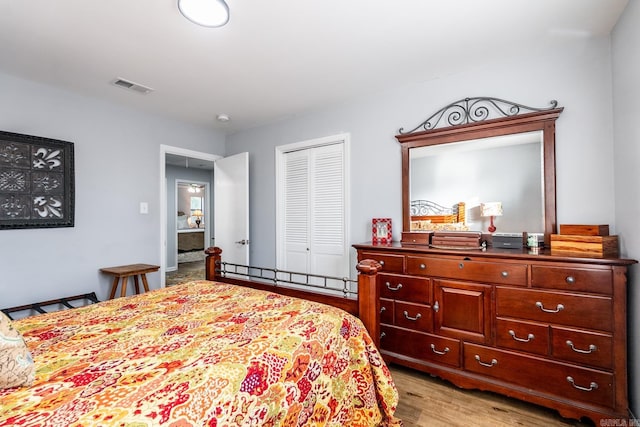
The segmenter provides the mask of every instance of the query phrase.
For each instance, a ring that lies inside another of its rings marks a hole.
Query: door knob
[[[249,244],[249,240],[247,239],[243,239],[239,241],[236,241],[235,243],[243,245],[245,245]]]

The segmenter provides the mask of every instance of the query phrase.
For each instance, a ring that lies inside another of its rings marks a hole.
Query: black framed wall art
[[[0,229],[50,228],[57,227],[74,227],[74,145],[70,142],[28,135],[0,131]]]

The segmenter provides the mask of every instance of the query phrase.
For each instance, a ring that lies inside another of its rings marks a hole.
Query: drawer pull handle
[[[385,265],[385,261],[384,260],[380,260],[379,263],[382,267],[383,266]]]
[[[574,352],[585,354],[589,354],[592,353],[597,350],[597,346],[593,344],[589,344],[588,350],[584,350],[576,348],[571,340],[567,340],[566,343]]]
[[[388,289],[392,291],[397,291],[401,289],[402,289],[403,285],[402,284],[398,284],[395,288],[391,286],[390,282],[386,282],[385,284]]]
[[[425,268],[426,270],[426,265],[423,263],[422,262],[419,266],[419,268],[424,270]]]
[[[501,274],[502,277],[507,278],[509,274],[507,271],[502,271]]]
[[[382,312],[386,311],[386,306],[385,308],[384,306],[380,308],[380,313],[384,313]]]
[[[409,313],[405,310],[403,313],[405,317],[407,320],[416,321],[420,319],[422,317],[420,313],[419,313],[414,317],[409,316]]]
[[[439,308],[439,304],[438,301],[436,301],[433,307],[433,310],[436,312],[438,312],[440,307]]]
[[[573,276],[569,276],[565,279],[567,283],[568,284],[570,284],[571,285],[575,283],[575,278]]]
[[[598,384],[595,382],[591,382],[589,388],[585,387],[575,384],[574,379],[570,376],[569,375],[566,379],[573,387],[579,390],[590,392],[596,389],[598,389]]]
[[[490,363],[482,362],[480,357],[479,355],[475,355],[475,360],[481,365],[487,367],[492,367],[496,365],[497,365],[498,361],[496,359],[492,359]]]
[[[544,312],[551,313],[557,313],[563,310],[564,309],[564,305],[562,304],[557,304],[557,305],[556,309],[548,309],[544,308],[543,303],[539,301],[534,304]]]
[[[529,342],[535,338],[534,334],[530,333],[527,336],[527,338],[518,338],[513,330],[509,330],[508,332],[512,337],[515,340],[521,342]]]
[[[380,339],[384,338],[386,335],[386,333],[385,332],[381,332],[380,335]]]
[[[437,351],[434,344],[430,344],[430,347],[433,353],[440,355],[444,355],[448,353],[451,350],[447,347],[445,347],[443,351]]]

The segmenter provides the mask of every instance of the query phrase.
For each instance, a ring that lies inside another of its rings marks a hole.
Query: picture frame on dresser
[[[69,227],[74,227],[75,180],[74,175],[74,146],[72,142],[36,136],[0,131],[0,229],[15,229]]]
[[[391,218],[372,218],[372,244],[390,244],[392,241],[392,222]]]

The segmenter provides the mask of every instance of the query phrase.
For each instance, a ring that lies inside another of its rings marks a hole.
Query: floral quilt
[[[360,320],[336,308],[303,300],[237,286],[207,281],[195,281],[138,295],[107,301],[91,306],[30,317],[12,322],[23,336],[36,364],[36,379],[31,387],[0,390],[0,426],[114,426],[131,427],[154,426],[349,426],[402,425],[393,415],[397,404],[398,394],[388,369]]]

